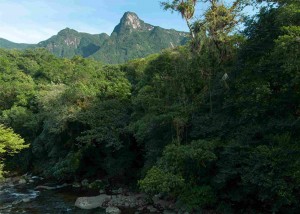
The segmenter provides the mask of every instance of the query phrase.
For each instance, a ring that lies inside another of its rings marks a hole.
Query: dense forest
[[[190,28],[190,39],[187,45],[171,49],[140,59],[136,59],[120,65],[106,65],[96,61],[75,56],[71,59],[58,58],[43,49],[22,50],[0,50],[0,125],[0,155],[5,171],[31,172],[61,181],[79,181],[84,178],[106,180],[111,185],[126,185],[152,195],[160,193],[177,200],[177,205],[198,213],[202,210],[210,209],[222,213],[298,213],[300,197],[300,4],[298,0],[259,0],[251,2],[261,8],[254,17],[241,18],[240,13],[245,3],[237,0],[232,6],[225,6],[216,0],[207,1],[209,7],[202,19],[194,21],[196,1],[183,1],[175,0],[161,3],[165,9],[181,13]],[[245,26],[243,32],[235,31],[242,21]],[[22,149],[18,155],[10,155]]]

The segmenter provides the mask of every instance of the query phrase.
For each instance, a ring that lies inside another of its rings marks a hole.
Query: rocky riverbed
[[[86,214],[102,214],[106,213],[111,214],[131,214],[154,213],[164,213],[171,214],[184,212],[180,210],[176,210],[172,202],[163,200],[158,195],[151,200],[145,195],[143,194],[126,191],[121,188],[114,190],[109,194],[102,190],[92,191],[87,190],[90,185],[87,180],[80,183],[70,184],[57,184],[46,182],[40,177],[28,175],[22,175],[24,176],[8,178],[3,182],[0,183],[0,214],[13,214],[17,213],[32,214],[61,214],[65,213]]]
[[[41,178],[33,176],[25,176],[10,178],[0,184],[0,214],[13,214],[17,213],[30,214],[58,214],[69,213],[82,214],[104,214],[106,209],[99,208],[91,210],[84,210],[77,208],[74,204],[77,198],[81,196],[81,192],[75,191],[72,187],[65,185],[57,185],[49,183],[42,185],[44,182]],[[51,187],[48,189],[44,187]]]

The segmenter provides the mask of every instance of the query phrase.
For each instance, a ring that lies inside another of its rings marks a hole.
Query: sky
[[[182,31],[188,31],[185,22],[178,13],[173,13],[163,10],[160,5],[160,0],[0,0],[0,38],[4,38],[17,43],[30,43],[34,44],[47,39],[56,34],[61,30],[67,27],[74,29],[80,32],[84,32],[94,34],[106,33],[110,35],[114,28],[119,22],[123,14],[128,11],[135,12],[141,19],[147,23],[169,29],[171,28]],[[198,9],[198,14],[204,10]]]

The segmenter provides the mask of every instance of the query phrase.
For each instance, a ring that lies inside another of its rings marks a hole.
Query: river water
[[[82,214],[102,214],[106,211],[100,208],[91,210],[83,210],[75,207],[74,204],[77,197],[85,196],[83,193],[73,188],[69,187],[53,190],[35,190],[36,185],[37,184],[34,183],[30,184],[16,185],[8,184],[0,187],[0,214],[13,214],[17,213],[30,214]]]

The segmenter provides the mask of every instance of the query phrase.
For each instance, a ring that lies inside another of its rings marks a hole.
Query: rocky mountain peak
[[[141,28],[141,21],[137,15],[138,14],[136,14],[132,12],[126,12],[121,19],[120,23],[126,26],[129,26],[133,28],[133,29],[137,29]]]
[[[116,26],[113,32],[117,33],[119,34],[120,32],[127,31],[131,32],[134,30],[140,31],[147,30],[152,30],[154,27],[151,25],[146,23],[139,18],[136,13],[132,12],[126,12],[121,19],[119,24]]]
[[[65,35],[69,35],[67,36],[77,34],[79,33],[75,30],[67,27],[68,28],[62,29],[64,30],[59,31],[57,35],[61,35],[61,36]]]

